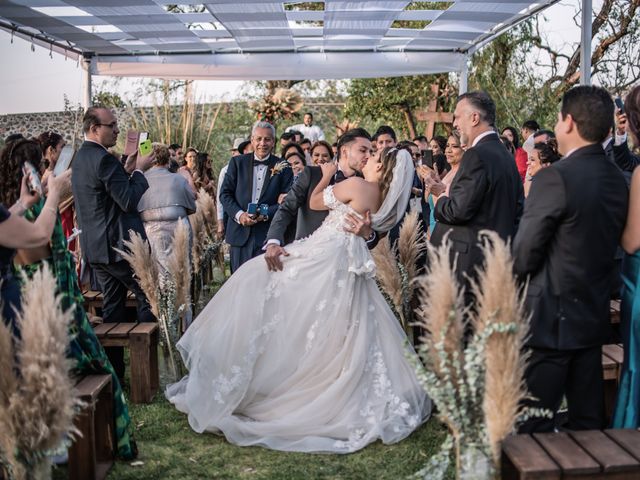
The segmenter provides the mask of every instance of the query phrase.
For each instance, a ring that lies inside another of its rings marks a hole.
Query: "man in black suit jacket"
[[[289,225],[297,221],[295,239],[305,238],[313,233],[322,223],[329,212],[312,210],[309,206],[309,198],[322,177],[321,167],[313,166],[307,166],[298,177],[277,212],[267,234],[265,260],[271,271],[282,270],[282,263],[279,256],[288,255],[284,248],[285,240],[285,233]],[[368,160],[371,149],[371,138],[366,130],[358,128],[345,132],[338,140],[338,170],[331,184],[338,183],[360,172]],[[371,221],[367,214],[363,219],[350,214],[345,230],[364,238],[370,248],[374,248],[378,240],[378,234],[371,229]]]
[[[130,239],[130,229],[146,238],[143,225],[137,210],[138,201],[149,186],[142,172],[151,166],[154,156],[136,157],[135,170],[130,176],[116,157],[106,150],[115,145],[119,131],[116,118],[110,110],[91,106],[83,117],[84,142],[75,157],[72,172],[72,186],[78,223],[81,230],[80,241],[83,254],[95,273],[103,291],[103,322],[108,323],[125,321],[125,303],[128,290],[136,295],[139,321],[156,321],[150,310],[147,299],[133,276],[131,267],[113,248],[124,249],[123,242]],[[110,347],[105,349],[118,376],[123,379],[124,373],[123,351],[121,347]]]
[[[515,272],[523,279],[530,278],[525,305],[531,315],[530,336],[527,342],[531,355],[526,377],[529,392],[538,401],[530,402],[534,406],[556,412],[564,395],[568,403],[568,429],[600,429],[604,427],[604,409],[601,346],[609,337],[609,286],[616,248],[619,243],[627,214],[628,190],[620,169],[606,158],[601,144],[608,134],[613,114],[613,103],[608,93],[599,87],[578,86],[564,94],[560,113],[555,129],[560,151],[566,157],[536,174],[513,247]],[[554,427],[554,419],[533,419],[522,426],[522,432],[551,431]]]
[[[289,191],[293,178],[292,171],[286,162],[271,154],[275,140],[275,128],[267,122],[256,122],[252,128],[251,142],[254,148],[254,153],[234,157],[230,160],[220,192],[220,200],[229,219],[224,237],[231,248],[231,273],[235,272],[243,263],[260,254],[272,219],[278,208],[278,200],[280,195]],[[268,215],[249,214],[247,211],[249,204],[268,204]]]
[[[441,245],[447,233],[452,245],[452,254],[457,256],[456,273],[461,283],[466,284],[468,275],[474,275],[476,266],[482,265],[483,257],[478,238],[479,231],[486,229],[495,231],[505,240],[514,236],[523,208],[524,199],[523,186],[513,158],[503,145],[493,127],[495,123],[495,104],[487,93],[479,91],[465,93],[459,97],[454,114],[454,127],[459,130],[464,142],[469,146],[462,158],[459,169],[450,187],[449,194],[445,194],[445,187],[437,176],[428,177],[425,188],[430,190],[435,199],[434,216],[437,222],[431,238],[433,245]]]

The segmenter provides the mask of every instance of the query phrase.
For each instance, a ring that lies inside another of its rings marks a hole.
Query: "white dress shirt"
[[[252,190],[251,203],[257,203],[261,195],[264,184],[266,177],[268,166],[267,162],[269,155],[263,159],[254,154],[254,160],[261,162],[266,162],[261,165],[257,165],[253,167],[253,179]],[[242,214],[247,212],[241,210],[236,213],[235,219],[237,223],[240,223],[239,219]]]
[[[295,130],[301,132],[304,138],[308,139],[313,143],[319,140],[325,140],[325,136],[323,130],[319,126],[315,125],[307,126],[303,124],[300,124],[289,127],[286,131]]]

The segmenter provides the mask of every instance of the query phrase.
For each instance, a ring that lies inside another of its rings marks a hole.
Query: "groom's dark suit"
[[[530,278],[525,305],[531,314],[530,333],[527,345],[533,350],[526,376],[529,392],[540,401],[535,405],[555,412],[565,394],[569,408],[569,429],[599,429],[604,427],[601,346],[609,336],[609,303],[611,271],[614,267],[614,255],[619,242],[627,213],[628,189],[620,169],[606,158],[601,144],[593,144],[579,149],[550,167],[542,170],[535,176],[513,248],[515,272],[522,278]],[[551,431],[554,422],[546,419],[537,419],[525,425],[524,431]]]
[[[262,185],[255,185],[262,190],[256,203],[269,205],[268,221],[259,222],[252,226],[243,226],[236,220],[241,212],[246,212],[249,204],[255,199],[254,176],[258,179],[260,165],[254,166],[254,153],[231,158],[220,192],[220,200],[229,219],[227,225],[225,238],[231,247],[231,272],[237,270],[243,263],[260,254],[270,224],[278,208],[278,197],[290,189],[293,177],[291,168],[285,168],[272,175],[274,167],[283,160],[271,154],[265,162],[266,168]]]
[[[307,166],[298,176],[284,200],[277,211],[266,236],[266,240],[277,240],[281,246],[285,246],[285,233],[292,222],[296,221],[296,229],[295,236],[296,240],[307,237],[318,229],[328,214],[328,210],[318,211],[310,208],[309,203],[311,195],[322,178],[322,169],[317,166]],[[342,172],[338,171],[332,180],[331,184],[339,183],[346,178]],[[375,248],[380,236],[376,233],[373,239],[367,243],[369,248]]]
[[[131,231],[136,232],[146,239],[145,231],[137,209],[138,202],[149,186],[143,173],[136,171],[129,177],[118,159],[112,155],[100,144],[90,141],[85,141],[77,152],[72,169],[72,186],[78,223],[82,233],[79,238],[83,255],[94,271],[102,288],[103,296],[103,322],[110,323],[125,321],[125,302],[129,289],[136,295],[139,321],[156,321],[150,310],[146,297],[135,280],[130,266],[113,248],[124,249],[124,241],[129,240]],[[118,376],[123,379],[124,374],[123,347],[109,347],[105,349]]]

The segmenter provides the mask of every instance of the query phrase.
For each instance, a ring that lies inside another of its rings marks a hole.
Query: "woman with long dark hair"
[[[504,136],[511,141],[515,150],[515,156],[514,156],[517,168],[523,182],[524,182],[527,171],[527,163],[528,157],[527,153],[520,145],[519,136],[517,131],[513,126],[508,126],[503,129],[502,134]]]

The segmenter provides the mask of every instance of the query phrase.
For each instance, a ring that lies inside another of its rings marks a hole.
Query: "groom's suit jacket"
[[[266,237],[267,240],[274,239],[279,241],[281,246],[285,244],[285,233],[289,225],[296,220],[296,227],[295,240],[306,237],[316,231],[328,215],[328,211],[320,211],[312,210],[309,205],[310,196],[322,177],[322,171],[320,167],[314,166],[307,166],[299,175],[274,217]]]
[[[269,221],[259,222],[253,226],[247,227],[241,225],[235,221],[236,214],[240,211],[246,211],[252,200],[254,170],[253,165],[254,153],[233,157],[230,161],[220,192],[220,198],[225,212],[229,217],[227,224],[225,240],[232,246],[239,247],[244,246],[252,235],[257,244],[261,245],[264,241],[271,222],[278,209],[278,196],[289,191],[292,181],[292,172],[291,168],[282,169],[273,176],[272,172],[274,167],[283,160],[271,154],[267,161],[267,170],[260,196],[257,203],[269,204]]]

